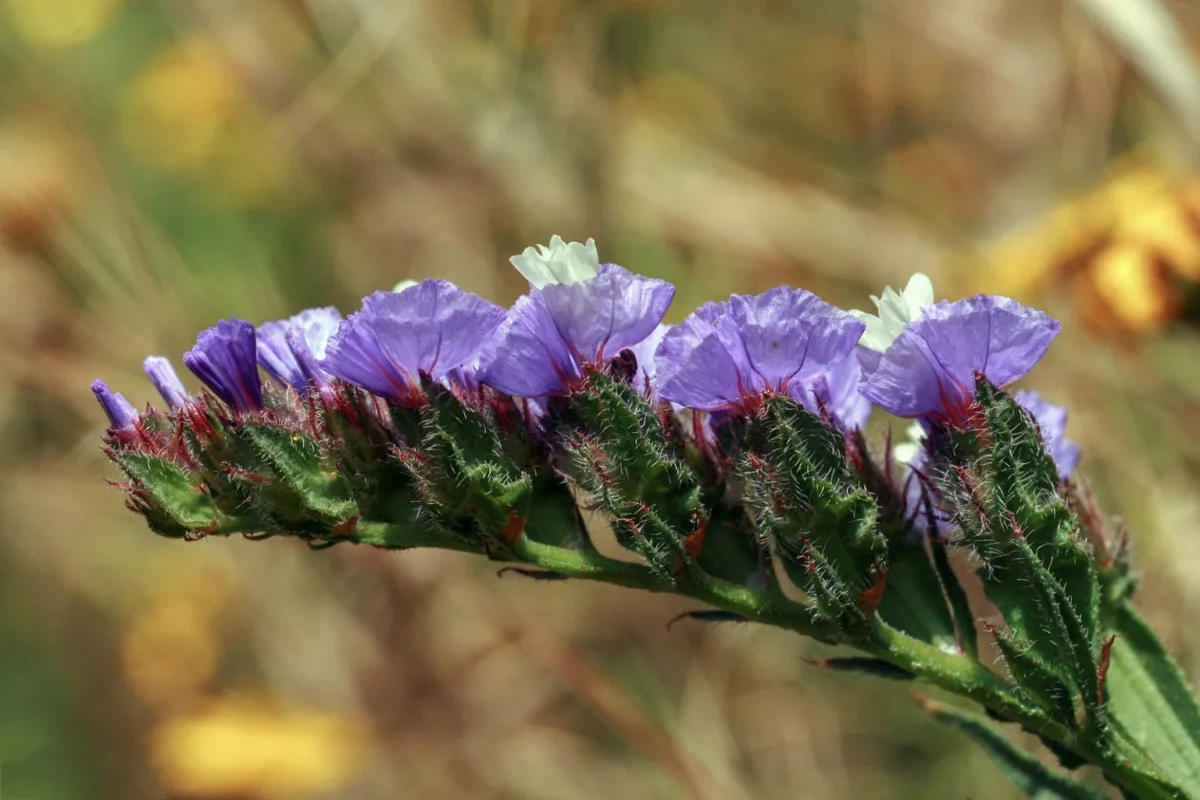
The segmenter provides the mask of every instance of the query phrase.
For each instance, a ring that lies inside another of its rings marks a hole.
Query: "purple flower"
[[[420,398],[420,372],[440,381],[457,368],[470,363],[491,338],[506,316],[503,309],[444,280],[430,279],[399,292],[378,291],[364,300],[362,309],[346,319],[327,345],[326,356],[318,362],[321,369],[376,394],[406,404],[417,404]]]
[[[1080,457],[1080,449],[1078,445],[1066,438],[1065,431],[1067,416],[1066,408],[1048,402],[1035,391],[1022,390],[1013,394],[1014,401],[1030,412],[1041,433],[1046,451],[1051,457],[1061,480],[1067,480],[1074,472]]]
[[[183,356],[184,363],[203,383],[231,408],[244,413],[261,410],[263,406],[261,384],[257,366],[255,329],[250,323],[239,319],[224,320],[200,333],[196,345]]]
[[[654,391],[657,362],[655,358],[655,352],[672,325],[660,323],[648,337],[641,342],[629,348],[634,355],[637,363],[637,372],[633,380],[633,386],[645,396],[649,397]]]
[[[519,298],[508,314],[478,376],[480,381],[504,393],[521,397],[538,397],[565,392],[583,377],[586,366],[602,364],[626,349],[640,344],[654,333],[673,297],[675,287],[663,281],[634,275],[615,264],[602,264],[596,277],[572,283],[549,283]]]
[[[165,402],[173,409],[181,408],[188,402],[188,394],[178,375],[169,360],[164,357],[151,355],[143,361],[143,369]]]
[[[981,296],[953,302],[945,301],[924,307],[922,317],[908,325],[885,352],[861,390],[869,400],[896,416],[908,418],[931,416],[961,421],[974,398],[975,372],[1002,387],[1025,375],[1041,358],[1060,329],[1059,323],[1044,313],[1026,307],[1007,297]]]
[[[139,420],[139,415],[130,403],[119,393],[112,392],[103,380],[97,379],[91,385],[92,390],[108,418],[110,423],[110,430],[123,430],[131,427]]]
[[[841,429],[848,431],[864,428],[874,406],[860,393],[860,386],[863,379],[863,371],[860,364],[860,356],[864,348],[855,348],[846,358],[832,368],[828,373],[812,382],[798,399],[815,414],[824,409]]]
[[[726,302],[706,304],[666,334],[656,354],[658,390],[662,398],[693,409],[714,410],[736,406],[765,393],[783,393],[811,403],[813,382],[830,374],[851,354],[865,326],[848,313],[834,307],[808,291],[783,286],[755,296],[734,295]]]
[[[310,384],[320,387],[327,385],[327,376],[315,363],[324,357],[327,345],[341,321],[341,315],[335,307],[325,307],[306,310],[288,319],[265,323],[257,328],[257,356],[259,364],[278,382],[301,393],[305,392]]]

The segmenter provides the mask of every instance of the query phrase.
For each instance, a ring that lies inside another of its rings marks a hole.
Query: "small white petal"
[[[919,318],[921,311],[925,306],[933,304],[935,297],[934,288],[929,277],[922,273],[915,273],[909,280],[903,292],[904,297],[910,312],[910,318],[914,320]]]
[[[511,257],[509,262],[537,289],[553,283],[574,283],[588,280],[597,276],[599,263],[597,250],[593,238],[582,244],[577,242],[565,243],[559,235],[551,236],[549,247],[542,245],[527,248],[521,255]]]
[[[890,287],[884,289],[882,296],[870,296],[877,309],[876,316],[860,311],[851,312],[868,326],[859,343],[864,347],[881,352],[886,351],[893,341],[902,334],[908,325],[920,318],[925,306],[932,304],[934,297],[932,283],[924,274],[916,273],[909,280],[903,292],[898,292]]]
[[[918,423],[912,423],[906,429],[906,436],[907,440],[893,445],[892,452],[894,460],[903,465],[910,465],[923,448],[925,432],[922,426]]]
[[[864,323],[866,327],[859,341],[858,345],[883,353],[891,343],[892,338],[884,324],[878,317],[853,309],[850,313]]]
[[[892,452],[894,458],[897,463],[906,466],[912,463],[920,450],[920,445],[910,442],[904,442],[893,445]]]
[[[393,287],[392,291],[397,293],[414,286],[418,285],[418,281],[407,279],[399,282]]]

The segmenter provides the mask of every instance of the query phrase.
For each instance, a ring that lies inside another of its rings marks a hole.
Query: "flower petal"
[[[293,329],[299,331],[312,358],[319,359],[323,357],[329,340],[336,331],[342,320],[340,312],[334,306],[306,310],[288,319],[265,323],[259,326],[256,332],[257,346],[257,357],[260,364],[277,382],[302,392],[307,388],[309,381],[301,364],[288,340],[288,332]]]
[[[821,376],[846,358],[862,335],[865,325],[846,312],[829,304],[813,293],[784,286],[756,296],[733,295],[730,302],[732,316],[744,322],[742,335],[747,358],[752,368],[770,389],[784,391],[791,382],[803,383]]]
[[[181,408],[187,403],[188,399],[187,391],[168,358],[153,355],[146,358],[143,363],[143,369],[163,399],[170,408]]]
[[[97,379],[91,384],[91,388],[109,420],[111,430],[121,430],[132,426],[140,416],[130,403],[119,393],[112,392],[103,380]]]
[[[655,352],[655,372],[660,396],[680,405],[689,406],[687,402],[670,397],[670,393],[681,391],[687,393],[691,391],[683,388],[701,380],[708,385],[702,402],[710,405],[717,401],[722,406],[737,402],[744,387],[754,391],[761,387],[748,385],[754,378],[746,356],[740,333],[739,324],[732,316],[730,302],[708,302],[687,317],[684,322],[668,331]],[[725,353],[711,366],[710,372],[723,371],[703,379],[682,375],[697,368],[693,353],[703,345],[709,348],[716,347],[713,343],[705,344],[710,337],[714,337]]]
[[[559,333],[541,294],[537,291],[519,298],[509,312],[495,339],[495,343],[485,355],[477,376],[480,382],[506,394],[521,397],[539,397],[564,391],[568,382],[580,378],[582,373],[570,350]]]
[[[1026,374],[1042,357],[1060,330],[1060,323],[1044,313],[1024,306],[1008,297],[978,295],[964,300],[934,304],[926,309],[924,318],[916,323],[931,352],[958,382],[973,387],[975,371],[981,372],[995,385],[1004,386]]]
[[[629,348],[634,355],[637,362],[637,371],[633,383],[634,387],[647,396],[652,393],[655,382],[657,362],[655,358],[655,353],[672,326],[660,323],[650,335],[637,344]]]
[[[255,328],[248,322],[238,319],[222,320],[199,334],[196,345],[183,356],[184,363],[208,388],[230,407],[241,412],[249,412],[262,409],[262,390],[257,365]]]
[[[579,283],[547,285],[540,291],[545,305],[560,335],[584,362],[601,363],[647,338],[661,321],[674,295],[675,288],[667,282],[635,275],[616,265],[604,264],[596,277]]]
[[[329,342],[326,357],[317,363],[322,369],[379,395],[408,403],[419,390],[419,373],[424,372],[435,380],[440,380],[453,370],[471,361],[491,338],[504,319],[503,309],[446,281],[430,279],[400,292],[378,291],[364,300],[362,309],[349,317]]]
[[[903,290],[902,295],[908,310],[908,320],[913,321],[920,318],[923,308],[935,302],[935,294],[933,285],[929,277],[922,273],[913,273]]]
[[[904,418],[913,418],[940,413],[943,409],[944,387],[949,387],[955,396],[960,396],[965,387],[956,387],[953,380],[929,354],[924,340],[910,329],[901,334],[882,356],[861,388],[861,392],[869,401],[895,415]]]
[[[822,405],[844,431],[864,428],[873,408],[870,402],[859,392],[863,375],[857,354],[863,352],[862,348],[857,348],[841,362],[833,367],[824,375],[811,382],[798,384],[799,389],[793,391],[793,396],[816,414]]]
[[[720,334],[715,329],[693,346],[676,350],[675,343],[668,344],[684,325],[679,325],[668,332],[659,350],[658,369],[669,368],[669,373],[660,375],[658,394],[664,399],[688,408],[711,411],[728,407],[739,402],[744,394],[740,367],[744,366],[744,358],[739,358],[730,352]],[[678,352],[682,355],[663,357],[664,347],[668,353]],[[683,339],[690,333],[679,333],[676,338]]]
[[[937,414],[953,416],[974,394],[974,373],[981,373],[996,385],[1004,386],[1026,374],[1044,354],[1060,328],[1059,323],[1044,313],[1023,306],[1009,298],[979,295],[965,300],[938,303],[924,308],[922,318],[908,326],[885,353],[862,391],[874,403],[901,417],[914,417]]]

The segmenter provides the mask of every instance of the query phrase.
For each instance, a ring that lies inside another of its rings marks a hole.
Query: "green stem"
[[[416,525],[401,525],[363,520],[358,520],[350,539],[357,543],[392,549],[410,549],[426,547],[478,554],[482,554],[482,549],[467,542],[457,540],[432,526]]]
[[[1014,692],[1014,687],[975,659],[964,654],[951,653],[892,628],[876,618],[869,642],[857,645],[864,651],[900,666],[928,683],[973,700],[1006,718],[1049,737],[1069,747],[1074,745],[1074,738],[1067,728],[1022,702]]]
[[[1100,752],[1082,742],[1075,732],[1021,701],[1012,685],[968,655],[951,653],[899,631],[874,618],[863,635],[852,641],[829,624],[814,620],[805,605],[783,598],[767,597],[749,588],[709,577],[695,579],[683,575],[677,583],[663,577],[645,565],[614,559],[595,552],[571,550],[522,538],[512,545],[518,563],[555,572],[568,577],[597,581],[630,588],[688,596],[755,621],[790,630],[827,642],[850,645],[869,655],[881,658],[948,692],[971,699],[999,715],[1064,746],[1105,771],[1110,778],[1142,800],[1172,800],[1172,795],[1148,775],[1155,771],[1143,769],[1129,753]],[[395,526],[384,523],[360,522],[353,537],[358,542],[395,549],[429,546],[468,552],[479,552],[466,543],[451,540],[442,534],[416,526]]]

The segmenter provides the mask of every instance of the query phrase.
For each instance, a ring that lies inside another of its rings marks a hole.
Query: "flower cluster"
[[[225,320],[202,332],[182,361],[235,416],[263,413],[264,387],[260,367],[281,390],[299,397],[327,394],[339,380],[405,408],[424,403],[423,381],[436,381],[465,394],[484,386],[503,395],[537,401],[574,392],[619,356],[636,363],[633,384],[650,400],[700,412],[746,413],[773,395],[787,395],[848,433],[864,426],[872,407],[927,423],[965,424],[973,401],[977,375],[1004,387],[1028,373],[1060,330],[1056,320],[1005,297],[983,296],[936,303],[928,277],[914,276],[902,293],[889,289],[874,300],[878,314],[839,310],[809,291],[782,286],[758,295],[738,295],[702,306],[673,327],[662,322],[675,293],[673,285],[600,261],[594,241],[567,243],[555,236],[548,247],[530,248],[510,261],[529,282],[529,290],[507,310],[443,280],[407,281],[365,298],[360,310],[343,319],[335,308],[310,309],[290,318],[254,326],[242,320]],[[1063,477],[1071,473],[1079,453],[1062,435],[1066,412],[1029,393],[1017,397],[1033,414]],[[193,401],[167,359],[151,355],[144,369],[170,409],[184,409]],[[92,386],[115,430],[137,426],[140,417],[128,402],[99,381]]]

